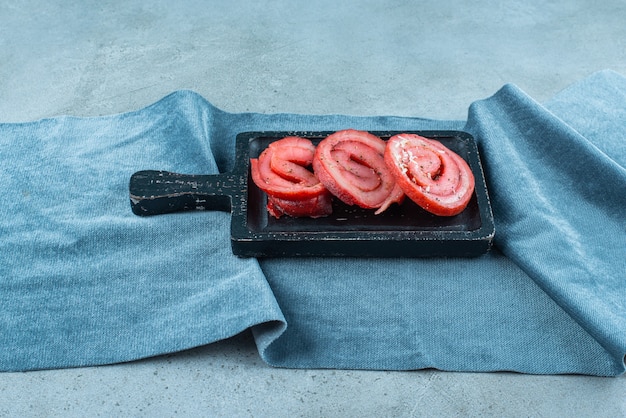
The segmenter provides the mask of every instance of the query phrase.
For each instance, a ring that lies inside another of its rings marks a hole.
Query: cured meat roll
[[[298,137],[287,137],[271,143],[257,158],[250,159],[251,171],[253,182],[268,195],[268,210],[272,216],[278,217],[285,215],[296,217],[317,217],[326,216],[332,213],[332,197],[328,191],[309,168],[312,163],[316,148],[310,140]]]
[[[393,175],[386,166],[384,161],[385,143],[382,139],[368,132],[349,129],[333,133],[318,144],[312,164],[314,171],[321,183],[335,196],[348,205],[355,205],[368,209],[377,209],[376,214],[380,213],[387,209],[392,203],[401,203],[405,194],[397,186]]]
[[[458,214],[466,208],[474,192],[475,181],[472,171],[466,162],[458,155],[437,141],[425,138],[415,134],[400,134],[392,137],[388,140],[384,158],[388,168],[396,178],[397,183],[408,197],[421,207],[431,213],[441,216],[453,216]]]

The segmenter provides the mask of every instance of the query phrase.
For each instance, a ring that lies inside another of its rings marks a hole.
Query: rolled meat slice
[[[256,158],[250,159],[251,174],[253,182],[268,195],[268,203],[267,208],[271,215],[278,218],[283,215],[298,217],[308,216],[313,217],[327,216],[332,212],[331,195],[308,167],[310,167],[314,157],[315,147],[310,140],[298,137],[287,137],[273,142]]]
[[[328,191],[312,198],[300,200],[291,200],[276,198],[268,194],[268,199],[267,208],[269,213],[276,218],[280,218],[283,214],[293,217],[308,217],[315,218],[327,216],[332,213],[332,196]]]
[[[319,143],[316,150],[312,165],[315,173],[320,182],[335,196],[348,205],[355,205],[369,209],[377,209],[376,214],[384,211],[393,203],[401,203],[405,195],[396,183],[394,177],[387,167],[384,160],[385,142],[378,137],[368,132],[350,129],[334,132]]]
[[[259,155],[258,159],[251,159],[251,171],[254,183],[262,190],[268,194],[283,199],[305,199],[317,196],[325,191],[325,187],[317,178],[313,172],[309,171],[306,167],[311,165],[315,152],[315,147],[310,140],[298,137],[287,137],[273,142]]]
[[[458,155],[437,141],[414,134],[399,134],[388,139],[384,157],[387,167],[394,175],[397,183],[408,197],[421,207],[431,213],[441,216],[453,216],[462,212],[467,206],[474,192],[475,181],[472,171],[466,162]]]

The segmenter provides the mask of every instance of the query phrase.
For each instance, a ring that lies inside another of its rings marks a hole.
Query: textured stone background
[[[30,1],[0,4],[0,122],[19,122],[60,115],[93,116],[129,111],[148,105],[177,89],[193,89],[222,109],[232,111],[415,116],[439,119],[465,119],[470,102],[493,95],[504,83],[514,83],[540,102],[595,71],[608,68],[626,75],[626,3],[620,0],[597,2],[574,0],[504,2],[485,0],[470,2],[443,0],[435,2],[399,1],[199,1]],[[476,374],[444,373],[435,371],[391,372],[273,369],[261,362],[249,334],[244,334],[230,340],[173,355],[117,366],[38,372],[0,374],[0,416],[386,416],[576,416],[613,417],[626,415],[626,380],[573,376],[531,376],[506,373]]]

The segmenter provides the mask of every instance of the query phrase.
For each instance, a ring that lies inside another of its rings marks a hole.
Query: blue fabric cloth
[[[417,118],[242,113],[224,113],[193,92],[180,90],[137,112],[94,118],[61,117],[20,124],[0,124],[0,170],[3,187],[0,205],[0,371],[87,366],[129,361],[215,342],[251,328],[261,356],[270,365],[297,368],[339,368],[405,370],[425,368],[460,371],[511,371],[542,374],[575,373],[608,376],[623,374],[626,343],[626,79],[613,71],[602,71],[583,80],[541,105],[513,85],[506,85],[491,97],[471,104],[467,121],[441,121]],[[478,139],[496,220],[496,245],[490,253],[474,259],[343,259],[339,258],[243,259],[231,255],[229,239],[230,215],[222,212],[183,213],[144,218],[131,214],[128,196],[128,180],[136,170],[155,169],[197,174],[226,172],[234,165],[234,139],[237,132],[261,130],[336,130],[349,127],[370,130],[465,129]]]

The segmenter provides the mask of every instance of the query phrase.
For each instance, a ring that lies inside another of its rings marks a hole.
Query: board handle
[[[145,170],[134,173],[130,178],[129,189],[131,207],[134,214],[141,216],[149,216],[183,211],[198,210],[232,211],[232,198],[236,182],[232,174],[196,175],[181,174],[165,171]]]

